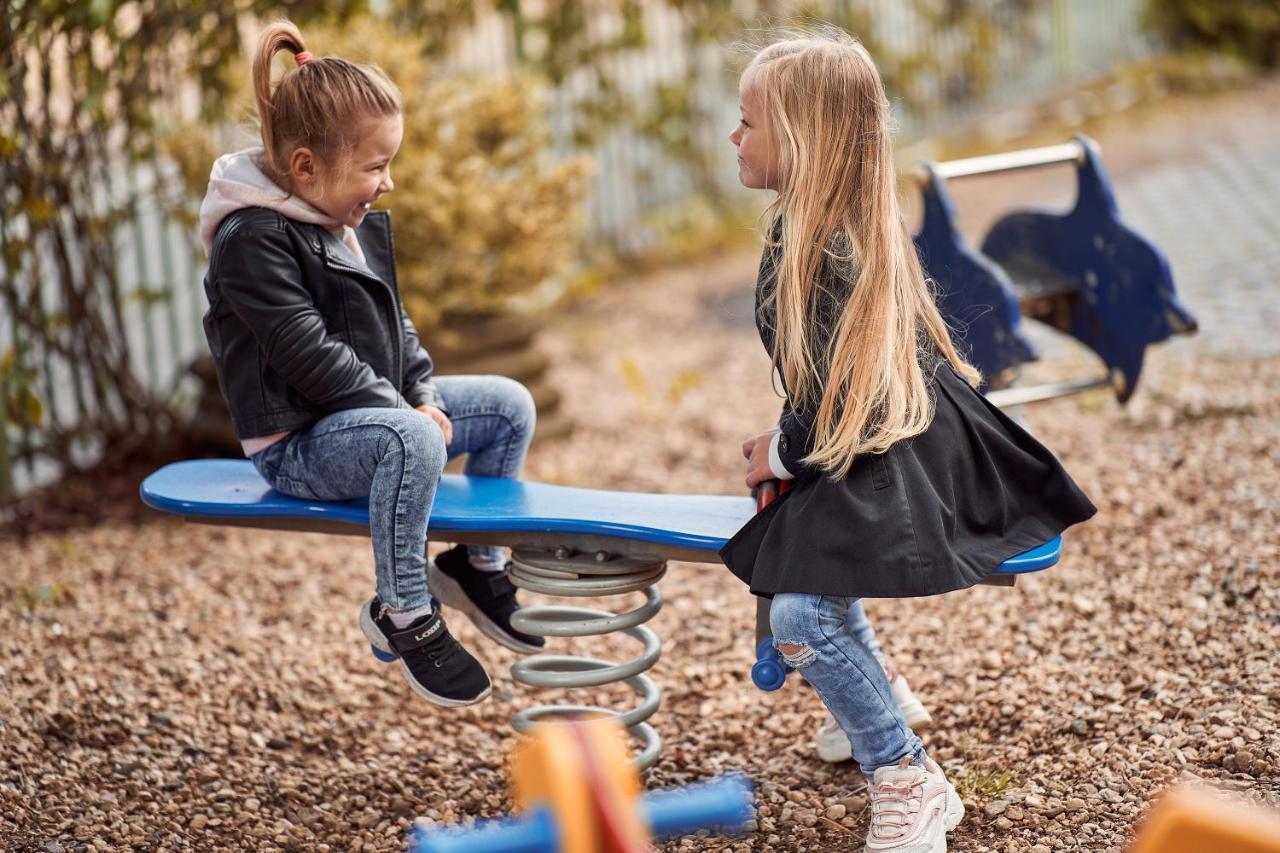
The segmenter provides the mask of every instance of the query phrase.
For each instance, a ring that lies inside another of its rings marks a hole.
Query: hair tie
[[[313,59],[312,54],[306,51],[301,51],[295,54],[295,60],[297,65],[300,66],[304,65]]]

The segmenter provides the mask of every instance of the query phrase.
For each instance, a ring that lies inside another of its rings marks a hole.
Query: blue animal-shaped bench
[[[1103,376],[1034,388],[1006,388],[990,394],[998,405],[1032,402],[1094,387],[1111,386],[1122,404],[1130,398],[1138,382],[1146,348],[1177,334],[1191,334],[1197,323],[1179,303],[1170,266],[1162,250],[1122,219],[1096,143],[1079,135],[1070,143],[923,166],[920,175],[924,217],[915,241],[925,269],[937,285],[939,307],[966,355],[997,390],[1010,382],[1021,364],[1038,358],[1034,348],[1024,335],[1020,318],[1028,316],[1082,342],[1098,356],[1106,370]],[[1077,194],[1073,208],[1066,213],[1032,210],[1012,212],[993,225],[978,250],[966,244],[956,224],[956,210],[946,185],[951,180],[1064,163],[1074,165]]]
[[[446,474],[441,481],[429,523],[431,540],[512,547],[512,582],[524,589],[557,596],[588,597],[641,593],[645,603],[623,613],[565,606],[527,607],[512,618],[519,629],[546,636],[590,636],[620,631],[635,639],[643,649],[635,659],[618,663],[583,657],[543,654],[521,659],[512,669],[514,679],[536,687],[579,687],[625,681],[640,693],[640,705],[625,712],[587,706],[538,706],[516,714],[515,728],[526,732],[541,719],[597,711],[614,714],[643,744],[635,763],[643,767],[655,762],[662,742],[647,721],[660,704],[660,690],[646,673],[662,652],[659,638],[644,624],[661,608],[657,582],[666,574],[666,560],[719,564],[718,550],[756,511],[756,501],[744,496],[645,494]],[[368,535],[367,501],[315,502],[288,497],[271,489],[248,461],[207,459],[171,463],[144,479],[140,495],[147,505],[194,522],[357,535]],[[1059,560],[1059,538],[1002,564],[987,581],[1010,586],[1017,575],[1047,568]]]

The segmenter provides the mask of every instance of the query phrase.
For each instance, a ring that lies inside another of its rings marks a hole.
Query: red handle
[[[790,487],[790,481],[786,480],[770,479],[762,482],[755,488],[755,495],[757,502],[757,512],[762,511],[779,496],[786,493]]]

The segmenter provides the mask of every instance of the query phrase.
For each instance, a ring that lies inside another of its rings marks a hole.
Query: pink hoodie
[[[286,192],[261,171],[257,163],[264,152],[264,148],[256,147],[225,155],[216,159],[211,172],[207,193],[199,210],[199,232],[206,254],[210,252],[218,226],[227,215],[241,208],[250,207],[268,208],[296,221],[320,225],[335,234],[363,262],[365,257],[353,229],[338,222],[299,197]]]
[[[363,262],[365,257],[353,229],[338,222],[299,197],[283,190],[262,172],[257,163],[265,149],[258,147],[224,155],[215,161],[211,173],[207,192],[199,210],[199,233],[206,255],[210,252],[218,227],[224,218],[236,210],[247,207],[267,207],[295,221],[320,225],[335,234]],[[251,456],[286,437],[288,432],[252,438],[241,441],[245,456]]]

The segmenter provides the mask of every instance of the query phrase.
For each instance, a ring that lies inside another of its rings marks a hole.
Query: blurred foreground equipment
[[[1221,797],[1189,787],[1180,787],[1164,795],[1152,809],[1135,840],[1131,853],[1280,853],[1280,815],[1243,803],[1224,801]]]
[[[726,776],[718,780],[643,794],[638,772],[628,759],[624,729],[613,719],[603,718],[538,725],[515,751],[512,766],[514,798],[523,815],[482,821],[474,826],[417,832],[409,848],[414,853],[643,853],[654,837],[681,835],[712,828],[731,833],[742,832],[754,814],[752,784],[741,776]]]

